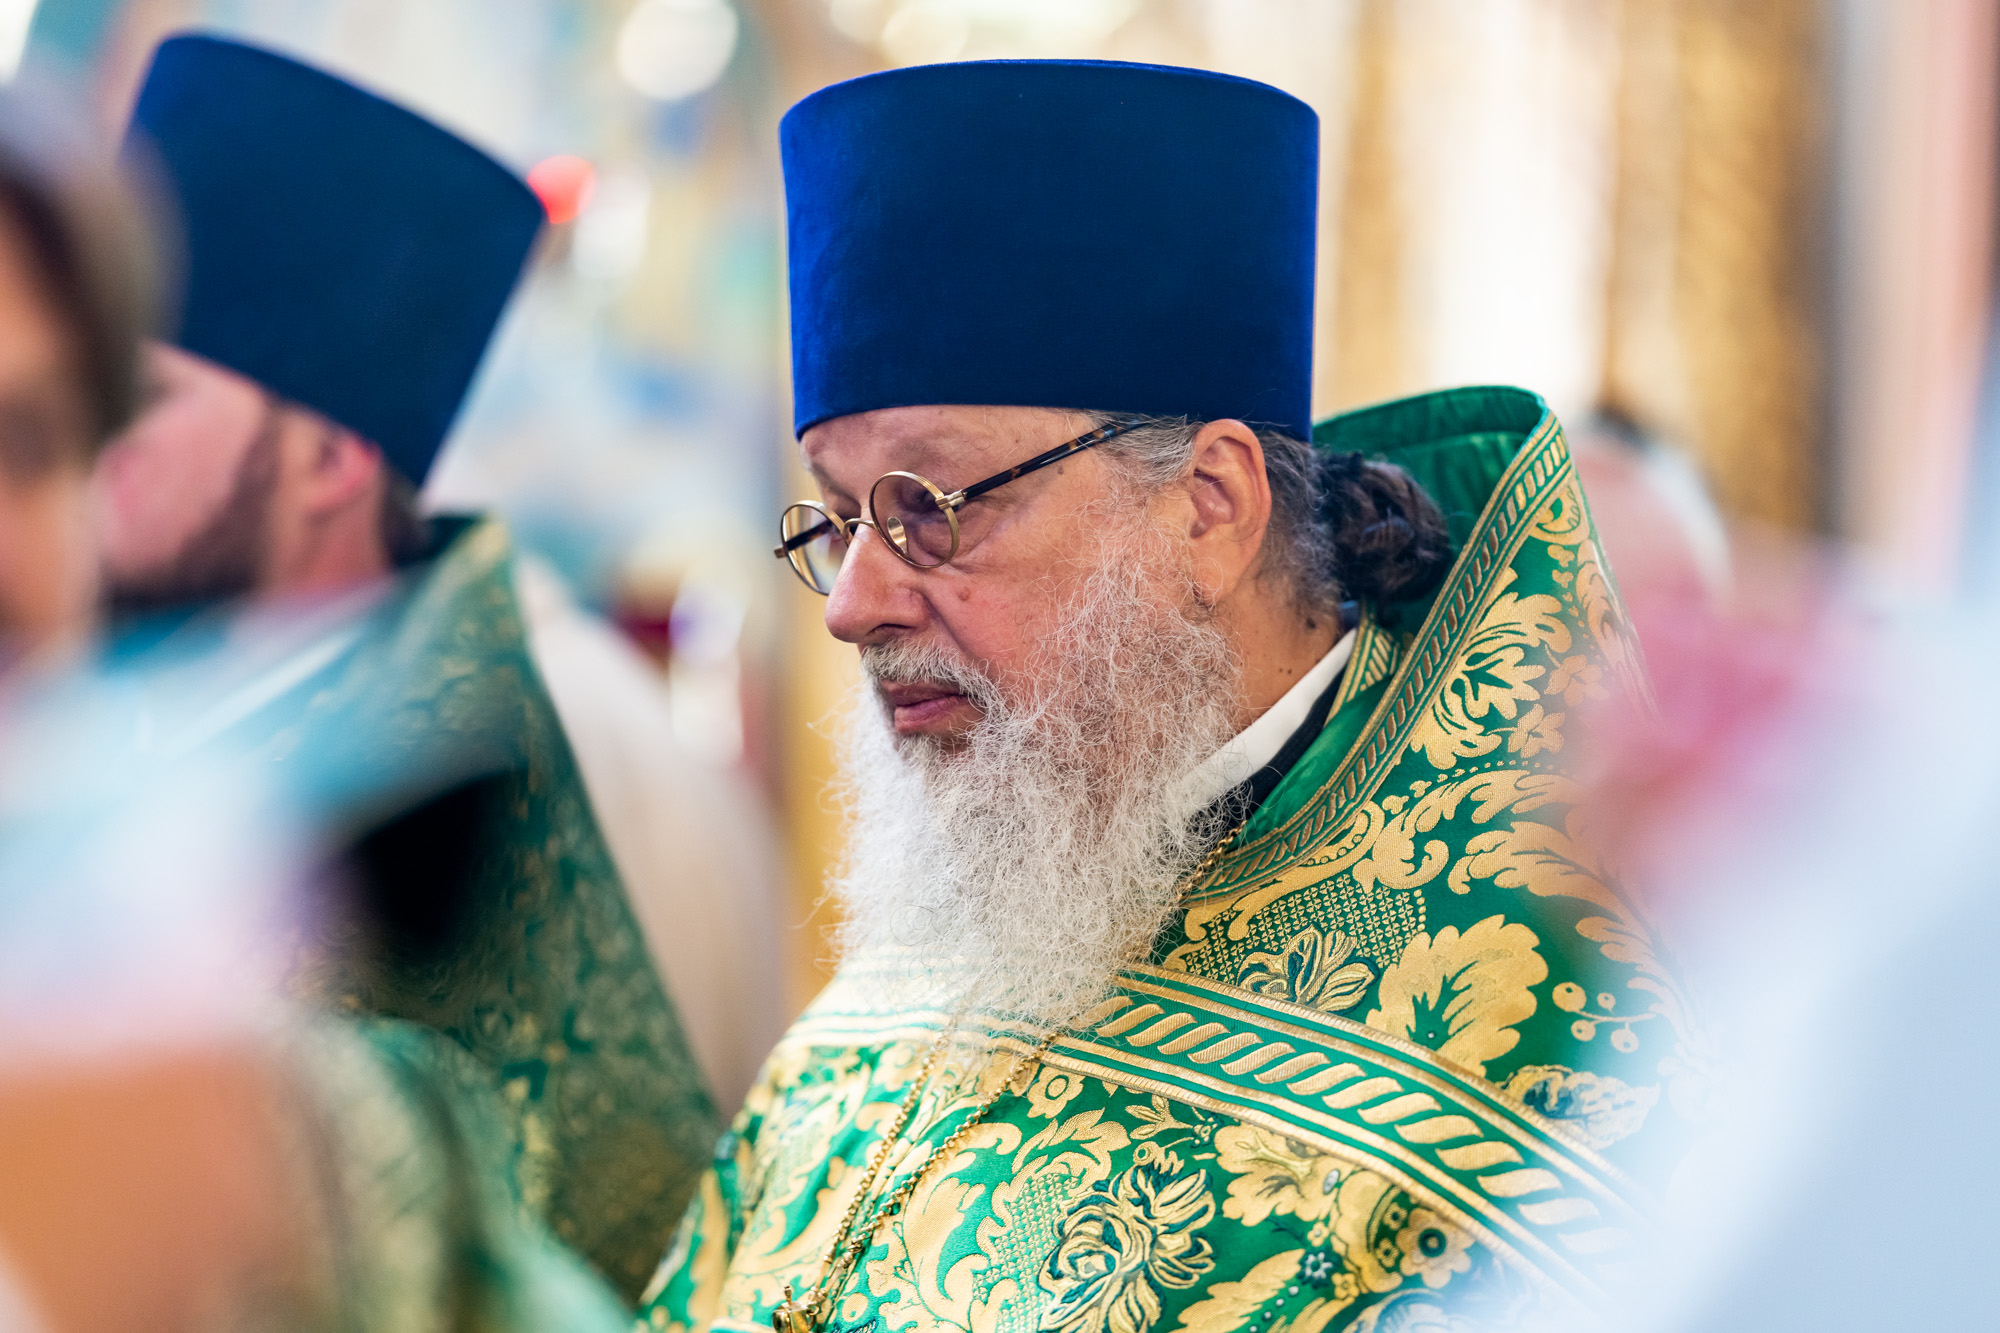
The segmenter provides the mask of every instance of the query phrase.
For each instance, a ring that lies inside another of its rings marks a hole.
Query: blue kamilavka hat
[[[800,101],[782,120],[781,139],[789,215],[795,428],[883,407],[925,404],[1027,405],[1210,419],[1234,417],[1309,438],[1318,120],[1307,104],[1259,82],[1185,69],[1093,61],[993,61],[913,67],[838,83]]]
[[[421,484],[446,435],[544,220],[542,206],[524,182],[486,154],[409,111],[293,59],[233,41],[192,34],[169,39],[157,51],[134,112],[129,138],[146,141],[164,174],[185,233],[184,291],[175,343],[260,382],[375,442],[399,471]]]

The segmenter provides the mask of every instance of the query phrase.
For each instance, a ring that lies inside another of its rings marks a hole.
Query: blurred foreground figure
[[[1691,461],[1671,444],[1653,436],[1614,409],[1601,410],[1572,440],[1573,463],[1590,499],[1594,525],[1642,648],[1674,630],[1676,617],[1704,613],[1726,595],[1731,581],[1731,541],[1722,519]]]
[[[89,475],[100,444],[132,412],[138,338],[152,316],[139,295],[151,289],[144,269],[145,234],[107,169],[91,170],[92,157],[63,124],[16,99],[7,99],[0,125],[0,674],[56,663],[84,646],[95,620],[97,581],[89,518]]]
[[[292,847],[244,774],[184,762],[23,804],[13,789],[0,828],[0,1285],[0,1327],[11,1333],[91,1333],[133,1329],[374,1329],[610,1332],[629,1323],[612,1290],[525,1214],[513,1174],[515,1142],[489,1079],[456,1045],[424,1027],[293,1009],[282,997],[281,913],[296,909]]]
[[[506,531],[493,520],[422,520],[414,502],[541,228],[541,205],[523,183],[484,154],[410,112],[291,59],[198,35],[170,40],[158,51],[133,114],[132,155],[156,168],[186,230],[185,290],[173,339],[150,348],[155,399],[99,465],[109,591],[129,610],[247,597],[181,623],[147,662],[184,661],[171,709],[185,724],[153,727],[156,754],[224,744],[258,751],[350,849],[342,867],[358,909],[323,940],[314,986],[327,999],[422,1024],[454,1041],[506,1110],[526,1204],[632,1297],[655,1263],[714,1140],[712,1107],[636,925],[528,644]]]
[[[623,1319],[609,1292],[574,1258],[524,1221],[510,1181],[513,1152],[489,1084],[458,1049],[420,1027],[302,1014],[278,993],[297,900],[289,823],[248,768],[212,751],[199,763],[151,764],[129,753],[118,692],[46,672],[0,705],[0,1328],[9,1333],[91,1333],[138,1329],[611,1329]],[[9,528],[8,606],[33,607],[37,580],[63,570],[59,592],[90,588],[95,573],[82,506],[89,459],[133,407],[138,340],[151,309],[144,234],[108,163],[58,119],[9,95],[0,97],[0,410],[8,449],[7,501],[16,513],[62,515]],[[72,597],[52,612],[9,619],[45,662],[50,645],[89,637],[91,604]]]
[[[1626,1273],[1612,1326],[1624,1333],[1691,1333],[1722,1328],[1971,1329],[1997,1325],[1990,1257],[2000,1245],[2000,1224],[1978,1206],[1940,1204],[1941,1194],[1979,1201],[2000,1187],[1990,1121],[2000,1079],[1988,1058],[1994,1009],[1989,961],[2000,946],[1992,830],[2000,799],[2000,736],[1989,700],[1998,623],[1991,614],[1909,610],[1915,599],[1880,600],[1826,555],[1764,544],[1740,544],[1732,593],[1707,610],[1682,607],[1648,651],[1657,708],[1606,707],[1592,725],[1589,815],[1702,982],[1703,1009],[1725,1038],[1711,1130],[1678,1170],[1669,1194],[1673,1229]],[[1911,1218],[1933,1219],[1907,1263],[1890,1261],[1884,1232]]]
[[[20,866],[0,857],[0,1171],[0,1329],[172,1327],[281,1253],[280,1157],[263,1100],[272,1092],[263,1060],[210,1033],[182,1033],[172,1049],[148,1048],[137,1032],[120,1033],[130,1046],[112,1058],[75,1049],[77,1034],[41,981],[82,997],[76,975],[110,952],[109,941],[87,937],[78,951],[45,927],[47,913],[87,919],[91,895],[77,882],[24,882]],[[61,119],[12,95],[0,96],[0,654],[0,677],[18,689],[87,642],[95,618],[95,562],[87,516],[88,478],[99,445],[132,412],[138,340],[149,318],[142,229],[109,168]],[[0,756],[14,738],[0,720]],[[143,991],[145,984],[129,973],[118,984]]]
[[[1657,1181],[1701,1096],[1702,1046],[1653,936],[1578,835],[1565,729],[1585,700],[1644,687],[1558,424],[1529,392],[1468,388],[1309,421],[1317,121],[1307,106],[1267,86],[1205,73],[1129,65],[1032,61],[919,67],[834,85],[794,107],[783,122],[798,432],[821,497],[784,513],[779,552],[826,602],[828,630],[857,646],[867,680],[843,748],[852,858],[837,884],[849,921],[842,970],[774,1054],[653,1286],[654,1326],[1147,1330],[1496,1328],[1539,1323],[1594,1304],[1648,1227],[1633,1173]]]

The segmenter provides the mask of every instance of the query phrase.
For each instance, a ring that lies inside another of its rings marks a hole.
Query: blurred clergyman
[[[163,646],[229,681],[192,725],[154,744],[260,743],[348,848],[340,869],[357,907],[316,976],[328,994],[365,1011],[416,1020],[456,1041],[502,1099],[518,1146],[524,1199],[631,1297],[649,1272],[712,1143],[715,1121],[702,1079],[650,960],[533,655],[514,584],[508,536],[496,521],[422,518],[415,501],[543,224],[541,205],[523,182],[485,154],[413,113],[309,66],[251,46],[201,35],[172,38],[158,50],[133,113],[129,156],[157,177],[184,234],[185,275],[173,334],[147,349],[154,399],[99,464],[108,592],[128,612],[244,598],[179,626]]]
[[[123,710],[98,698],[81,670],[60,679],[52,658],[91,638],[95,563],[85,512],[90,460],[136,406],[138,350],[156,302],[145,230],[108,157],[49,105],[0,94],[0,427],[3,431],[7,625],[42,688],[9,692],[0,723],[0,1328],[15,1333],[214,1328],[618,1329],[625,1318],[605,1286],[522,1216],[510,1175],[515,1154],[492,1088],[466,1073],[467,1058],[439,1034],[410,1024],[297,1010],[275,988],[285,942],[268,929],[289,902],[281,820],[258,784],[226,778],[227,763],[146,764],[103,751]]]
[[[833,983],[775,1051],[649,1294],[655,1327],[1114,1329],[1491,1328],[1592,1299],[1647,1227],[1631,1177],[1658,1181],[1702,1072],[1700,1040],[1646,923],[1603,873],[1575,821],[1565,740],[1584,701],[1638,683],[1636,662],[1558,424],[1535,395],[1507,387],[1457,390],[1310,421],[1318,122],[1304,103],[1265,85],[1201,72],[1113,63],[1024,61],[927,66],[874,75],[815,92],[784,118],[796,426],[819,496],[782,514],[778,552],[825,602],[827,629],[857,647],[866,680],[844,744],[846,957]]]

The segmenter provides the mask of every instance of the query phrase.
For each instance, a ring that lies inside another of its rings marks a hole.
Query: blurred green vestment
[[[923,1175],[900,1215],[878,1229],[822,1325],[847,1330],[1161,1330],[1490,1328],[1593,1302],[1646,1226],[1648,1184],[1664,1175],[1700,1087],[1703,1046],[1651,932],[1577,835],[1564,740],[1578,707],[1603,691],[1646,687],[1557,422],[1533,394],[1471,388],[1389,404],[1324,422],[1316,442],[1405,465],[1447,511],[1458,556],[1442,588],[1418,605],[1366,607],[1325,729],[1188,897],[1148,964],[1127,971],[1111,998],[1053,1045],[1029,1087],[1003,1096],[959,1148]],[[765,1329],[786,1293],[812,1291],[868,1159],[937,1038],[942,1015],[891,1007],[867,957],[850,962],[778,1047],[724,1145],[647,1297],[652,1328]],[[898,1189],[1043,1033],[991,1022],[981,1043],[952,1043],[875,1195]]]
[[[494,1099],[507,1127],[502,1153],[460,1153],[468,1168],[505,1178],[477,1186],[478,1197],[512,1196],[632,1300],[657,1262],[715,1141],[715,1115],[597,826],[555,712],[532,661],[514,595],[507,532],[491,520],[456,524],[438,556],[403,572],[390,595],[265,676],[284,685],[238,691],[261,705],[232,731],[276,763],[311,817],[351,845],[342,867],[361,908],[330,926],[309,951],[303,983],[310,996],[343,1011],[400,1019],[446,1038],[466,1054],[457,1083]]]
[[[263,1326],[359,1333],[543,1333],[608,1333],[628,1326],[630,1315],[606,1284],[574,1251],[554,1241],[539,1221],[524,1214],[507,1169],[515,1137],[484,1070],[456,1043],[428,1029],[380,1018],[306,1021],[289,1034],[281,1052],[292,1074],[302,1216],[309,1221],[304,1283],[263,1301],[272,1316]]]

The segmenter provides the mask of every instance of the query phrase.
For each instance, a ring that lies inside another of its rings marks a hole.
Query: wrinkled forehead
[[[815,479],[831,491],[857,495],[888,470],[914,471],[950,488],[965,485],[1012,466],[1091,429],[1091,418],[1081,411],[1010,406],[926,405],[882,409],[835,418],[811,427],[800,440],[804,461]]]

